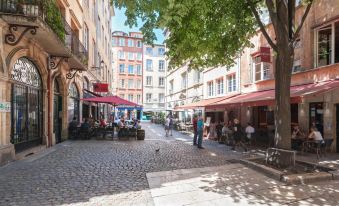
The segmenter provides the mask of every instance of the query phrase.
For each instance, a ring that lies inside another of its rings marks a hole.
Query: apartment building
[[[156,45],[144,45],[143,50],[143,86],[143,107],[144,115],[151,115],[157,112],[161,112],[165,111],[165,94],[166,72],[167,69],[165,61],[165,49],[164,45],[160,45],[154,44]]]
[[[0,0],[0,40],[0,92],[0,165],[13,160],[17,152],[26,152],[31,148],[38,145],[44,145],[49,147],[68,137],[67,131],[69,119],[75,118],[82,120],[84,103],[79,100],[84,96],[84,89],[91,90],[92,81],[99,82],[110,82],[111,69],[110,58],[110,18],[114,13],[109,1],[85,1],[49,0],[47,8],[43,6],[47,1]]]
[[[192,115],[192,112],[187,112],[183,109],[177,108],[180,106],[191,103],[197,102],[203,99],[203,88],[202,71],[196,70],[189,68],[189,64],[186,63],[182,66],[168,71],[166,77],[166,83],[167,85],[165,98],[166,98],[165,106],[167,111],[172,112],[179,120],[190,119]]]
[[[143,45],[142,40],[143,38],[141,32],[133,32],[127,33],[119,31],[114,31],[112,34],[113,67],[113,93],[124,99],[137,103],[137,104],[142,105],[143,101]],[[135,107],[131,108],[125,107],[119,107],[117,112],[118,116],[126,116],[127,118],[131,118],[135,117],[140,119],[142,115],[142,107]]]

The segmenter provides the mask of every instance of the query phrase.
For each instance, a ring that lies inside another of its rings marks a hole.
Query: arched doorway
[[[60,143],[61,141],[62,121],[62,98],[58,81],[55,77],[54,83],[54,87],[53,110],[53,131],[55,135],[55,141],[56,143]]]
[[[76,83],[71,83],[69,90],[68,107],[68,122],[71,122],[74,117],[79,121],[79,115],[80,97],[79,92],[75,84]]]
[[[11,119],[12,126],[11,129],[11,143],[14,144],[16,152],[21,151],[25,149],[36,145],[41,144],[43,127],[42,120],[42,86],[41,77],[37,68],[28,58],[21,57],[16,61],[11,72],[11,79],[13,80],[12,87],[12,91],[11,106],[12,104]]]

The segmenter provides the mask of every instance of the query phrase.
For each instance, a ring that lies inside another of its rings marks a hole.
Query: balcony
[[[9,25],[9,29],[5,37],[5,42],[10,45],[14,46],[18,44],[23,37],[34,39],[44,50],[52,56],[64,57],[68,57],[68,63],[71,68],[75,68],[79,70],[87,70],[88,53],[76,34],[67,22],[62,17],[59,9],[54,1],[42,0],[0,0],[0,14],[2,19]]]

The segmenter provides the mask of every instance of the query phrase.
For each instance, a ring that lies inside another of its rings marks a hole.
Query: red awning
[[[209,108],[216,108],[220,107],[236,105],[251,106],[258,106],[273,105],[275,102],[275,90],[268,90],[264,91],[261,91],[243,94],[214,103],[207,106]],[[303,98],[309,96],[315,95],[321,93],[328,92],[328,91],[339,87],[339,80],[330,80],[330,81],[308,84],[304,85],[292,86],[290,90],[291,99],[291,103],[300,103]]]
[[[216,103],[229,98],[234,97],[234,95],[230,95],[230,96],[217,97],[217,98],[204,99],[200,101],[191,103],[184,105],[175,107],[174,110],[192,109],[196,109],[198,108],[205,107],[211,104]]]
[[[121,98],[117,96],[103,96],[105,97],[101,97],[85,98],[80,100],[91,102],[102,103],[107,103],[112,104],[116,106],[124,105],[131,106],[139,107],[141,106],[137,104],[126,100]]]

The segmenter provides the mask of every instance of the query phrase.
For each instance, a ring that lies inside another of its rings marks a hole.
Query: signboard
[[[0,112],[11,112],[11,106],[10,102],[0,102]]]
[[[108,84],[104,83],[93,83],[93,88],[94,92],[108,92]]]

